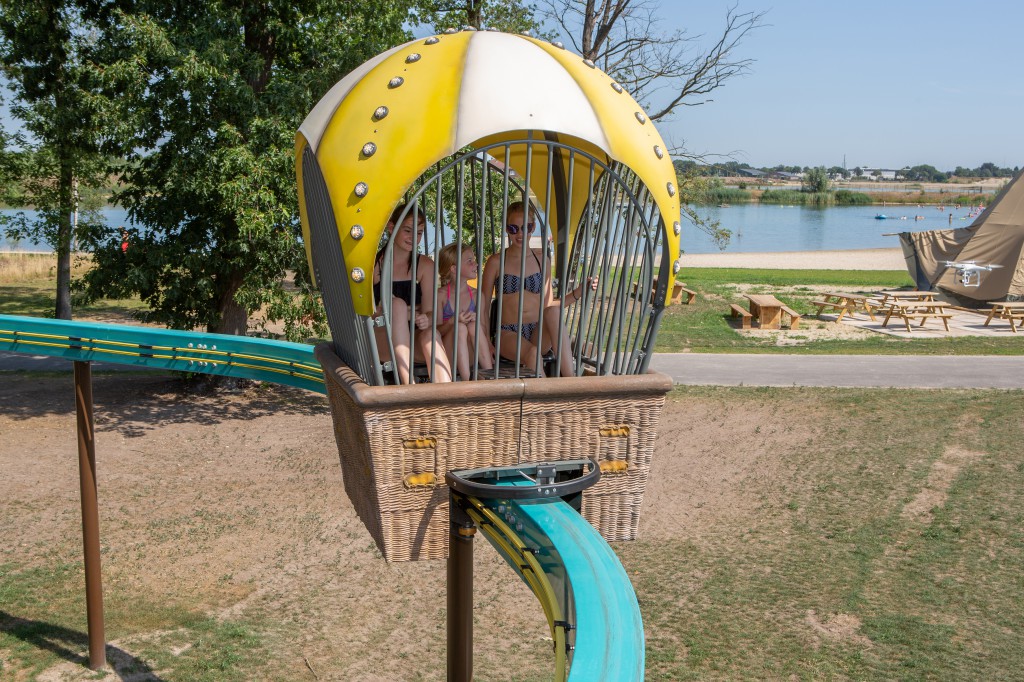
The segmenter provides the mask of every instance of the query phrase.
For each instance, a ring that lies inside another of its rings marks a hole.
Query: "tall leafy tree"
[[[294,165],[294,133],[303,118],[324,93],[353,67],[408,37],[403,27],[409,11],[403,0],[293,0],[289,2],[225,0],[197,3],[140,0],[98,4],[94,9],[98,21],[107,27],[104,44],[110,49],[103,70],[106,87],[119,95],[121,133],[134,135],[134,146],[127,152],[117,201],[127,208],[135,227],[123,252],[117,227],[93,231],[89,237],[98,266],[85,277],[87,297],[140,295],[149,306],[148,319],[177,328],[204,327],[211,332],[245,334],[250,315],[263,308],[271,318],[285,319],[291,337],[304,333],[297,321],[316,317],[300,235]],[[306,294],[298,302],[284,286],[285,271],[294,271]]]
[[[458,28],[469,26],[477,29],[488,28],[515,33],[528,31],[535,35],[544,35],[535,5],[523,0],[419,0],[415,5],[413,15],[418,22],[432,27],[435,31],[440,32],[449,27]]]
[[[78,207],[78,191],[105,183],[107,163],[101,148],[106,108],[104,98],[97,96],[96,74],[89,65],[89,54],[95,47],[95,29],[75,4],[61,0],[0,0],[0,69],[11,92],[10,111],[24,129],[4,141],[4,146],[16,148],[20,153],[7,152],[3,200],[12,205],[34,207],[34,216],[23,212],[0,219],[8,237],[46,243],[54,248],[58,260],[55,314],[58,319],[72,319],[71,283],[72,229]],[[77,216],[83,229],[98,221],[93,212]]]

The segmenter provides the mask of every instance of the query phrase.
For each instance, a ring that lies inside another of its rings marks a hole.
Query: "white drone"
[[[943,261],[947,267],[955,268],[958,272],[957,278],[964,287],[979,287],[981,280],[981,272],[985,271],[987,272],[1004,266],[997,264],[980,265],[973,261],[958,262],[950,261]]]

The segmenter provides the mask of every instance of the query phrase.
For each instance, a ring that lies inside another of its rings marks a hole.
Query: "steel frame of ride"
[[[502,252],[504,217],[513,198],[524,200],[530,193],[523,190],[539,178],[545,187],[543,205],[529,199],[540,222],[538,236],[542,245],[553,242],[554,254],[541,247],[539,267],[544,274],[554,270],[554,295],[558,302],[558,336],[569,333],[576,375],[635,374],[646,371],[664,305],[669,277],[661,277],[656,292],[651,288],[656,272],[671,272],[672,261],[661,240],[665,230],[652,195],[636,175],[620,163],[607,164],[592,155],[564,143],[528,137],[485,146],[464,153],[435,168],[407,197],[407,207],[396,223],[412,216],[415,226],[425,217],[428,227],[424,251],[434,259],[434,282],[439,282],[438,253],[448,240],[458,244],[455,281],[461,281],[463,245],[467,233],[477,261],[476,281],[480,283],[486,256]],[[575,170],[581,158],[589,170],[582,182],[587,204],[575,229],[554,234],[547,219],[556,210],[563,225],[573,213],[572,199],[578,192]],[[394,359],[392,297],[384,295],[376,302],[384,314],[372,317],[367,328],[383,327]],[[372,352],[375,384],[400,382],[395,362],[381,362],[374,343],[366,343]],[[473,353],[473,376],[488,378],[529,376],[519,362],[503,373],[498,361],[491,372],[480,372],[477,353]],[[380,275],[380,291],[391,291],[394,236],[386,242]],[[526,176],[517,178],[511,170],[510,159],[513,148],[526,149]],[[543,357],[544,324],[539,325],[534,366],[541,367]],[[566,293],[582,285],[583,298],[569,310],[565,302]],[[538,173],[532,161],[535,148],[543,148],[546,162]],[[509,272],[517,270],[521,279],[525,271],[526,248],[517,263],[509,263]],[[443,188],[454,187],[454,208],[446,211]],[[519,290],[516,326],[523,325],[524,292]],[[473,336],[478,338],[489,321],[476,317]],[[489,304],[497,309],[495,319],[502,320],[504,296]],[[549,341],[555,350],[549,364],[559,367],[560,344]],[[491,329],[497,358],[501,358],[501,335]],[[570,172],[555,183],[563,155]],[[439,304],[437,290],[423,296],[432,298],[429,308],[436,312]],[[459,311],[464,293],[456,286],[453,308]],[[477,287],[477,302],[489,300],[492,294]],[[410,316],[408,334],[412,341],[419,332]],[[498,282],[506,275],[506,260],[501,256]],[[522,336],[518,336],[513,357],[521,357]],[[467,202],[476,225],[466,225]],[[593,277],[598,281],[594,293],[584,284]],[[429,365],[433,365],[439,350],[432,344]],[[417,259],[413,259],[411,279],[417,281]],[[451,356],[460,354],[457,334]]]

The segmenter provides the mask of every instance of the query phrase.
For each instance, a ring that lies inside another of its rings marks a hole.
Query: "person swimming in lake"
[[[401,223],[396,224],[408,207],[402,203],[392,213],[386,227],[386,233],[393,239],[391,297],[391,339],[389,344],[384,327],[375,327],[378,350],[382,360],[391,359],[390,346],[394,348],[394,360],[400,383],[410,383],[412,360],[427,362],[430,379],[433,383],[451,382],[452,374],[447,355],[434,328],[433,319],[433,295],[424,298],[423,292],[434,292],[434,261],[429,257],[418,253],[418,245],[425,232],[426,217],[411,207]],[[373,274],[373,293],[377,314],[383,313],[381,283],[385,247],[377,253]],[[415,269],[415,283],[412,277]]]
[[[575,376],[566,328],[561,322],[559,311],[561,301],[554,298],[550,274],[542,271],[542,249],[530,248],[526,240],[535,230],[538,223],[536,213],[532,206],[528,210],[522,201],[509,204],[506,214],[505,226],[507,245],[504,250],[489,257],[485,265],[481,279],[480,292],[493,293],[500,303],[500,316],[494,342],[503,358],[519,362],[539,376],[544,376],[543,369],[537,366],[538,345],[542,354],[555,348],[557,338],[558,372],[560,376]],[[566,294],[565,305],[572,305],[583,298],[585,288],[581,285]],[[490,306],[494,305],[486,294],[482,303],[483,320],[490,332]],[[591,289],[596,289],[597,279],[588,281]],[[517,344],[521,350],[517,359]]]
[[[462,380],[472,380],[471,359],[474,355],[481,370],[492,370],[494,351],[483,326],[477,324],[477,292],[468,281],[477,279],[478,264],[472,248],[454,242],[442,248],[437,259],[440,284],[437,292],[441,315],[438,329],[451,366],[456,368]]]

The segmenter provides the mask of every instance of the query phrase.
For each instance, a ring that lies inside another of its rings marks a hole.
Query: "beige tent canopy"
[[[981,215],[967,228],[900,233],[900,238],[909,271],[920,290],[938,290],[968,305],[980,305],[988,301],[1024,299],[1024,184],[1024,171],[1016,175]],[[999,266],[982,272],[977,280],[969,284],[964,284],[960,269],[947,266],[947,262],[972,263],[982,266]]]

